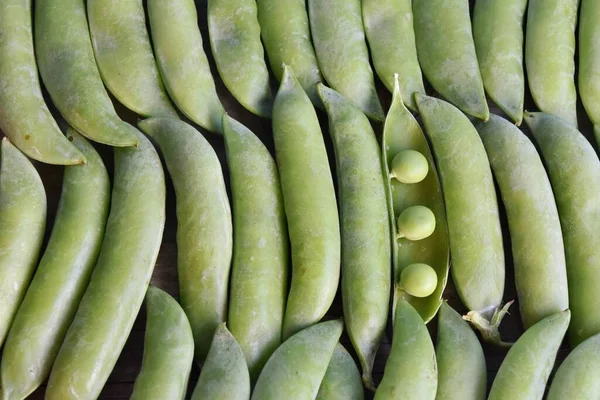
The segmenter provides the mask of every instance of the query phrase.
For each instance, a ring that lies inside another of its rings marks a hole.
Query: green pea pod
[[[589,117],[594,124],[600,124],[600,43],[597,39],[600,35],[600,25],[596,22],[600,20],[600,2],[593,0],[582,0],[579,21],[579,45],[578,84],[579,92],[582,102]]]
[[[575,31],[576,27],[579,0],[529,0],[525,50],[525,62],[530,90],[535,103],[540,110],[562,118],[573,126],[577,128],[577,113],[576,108],[577,94],[574,80],[575,68],[574,56],[576,45]]]
[[[438,371],[438,388],[435,400],[482,400],[486,399],[487,383],[487,373],[485,356],[479,340],[471,328],[451,306],[443,301],[438,314],[438,329],[436,351],[436,356]]]
[[[534,325],[525,332],[510,349],[500,367],[492,385],[488,400],[507,399],[542,400],[546,384],[554,364],[557,352],[567,329],[570,318],[570,311],[566,310],[545,318]]]
[[[384,113],[375,88],[373,72],[370,65],[368,52],[363,25],[360,0],[308,0],[308,7],[312,37],[318,61],[322,74],[330,86],[345,96],[356,106],[369,117],[377,121],[384,121]]]
[[[406,105],[413,110],[417,110],[414,101],[414,93],[425,93],[422,75],[418,60],[413,23],[412,0],[362,0],[362,13],[366,36],[368,40],[373,63],[379,77],[390,92],[395,92],[395,74],[399,74],[400,85],[402,96],[406,101]]]
[[[289,65],[295,72],[298,80],[309,97],[315,105],[321,105],[315,85],[322,80],[317,60],[311,39],[308,14],[306,8],[305,0],[257,0],[258,16],[262,38],[270,63],[271,69],[279,81],[283,75],[283,63]]]
[[[52,368],[45,396],[46,400],[97,399],[124,346],[142,303],[150,280],[161,242],[165,219],[165,180],[160,160],[152,144],[139,132],[137,138],[141,145],[137,148],[118,148],[114,150],[115,168],[110,212],[99,257],[81,302]]]
[[[481,330],[487,341],[500,342],[497,326],[507,309],[498,310],[503,296],[505,273],[504,252],[497,200],[491,169],[481,140],[476,130],[467,117],[451,104],[435,98],[417,94],[416,102],[423,119],[427,134],[432,144],[443,189],[446,207],[452,263],[451,269],[453,280],[460,298],[470,311],[467,317]]]
[[[110,92],[122,103],[131,110],[144,117],[161,115],[177,117],[177,113],[171,104],[165,90],[158,71],[146,26],[145,15],[142,0],[95,0],[87,2],[87,12],[91,37],[97,64],[104,83]]]
[[[376,353],[382,340],[387,322],[391,284],[391,254],[389,222],[385,184],[382,174],[382,162],[378,143],[369,121],[363,113],[340,94],[318,83],[318,90],[329,117],[329,129],[335,152],[338,177],[342,240],[342,297],[345,323],[349,336],[361,363],[365,385],[374,390],[372,378],[372,369]]]
[[[395,291],[416,309],[427,323],[435,316],[442,302],[442,294],[447,282],[450,263],[449,244],[445,209],[441,186],[431,151],[421,128],[410,112],[405,108],[397,79],[393,99],[384,126],[382,144],[382,151],[384,162],[384,174],[389,183],[389,212],[392,235],[392,258],[395,283],[399,282],[402,270],[413,263],[424,263],[431,266],[437,272],[437,285],[435,291],[427,297],[415,297],[402,290]],[[404,209],[415,205],[422,205],[431,209],[436,217],[436,228],[432,235],[419,241],[412,241],[405,238],[397,239],[396,218]],[[407,184],[390,177],[390,167],[395,156],[403,150],[416,150],[426,157],[430,171],[422,182]]]
[[[466,113],[485,121],[490,117],[478,63],[471,27],[468,0],[449,1],[445,0],[413,0],[414,27],[418,57],[423,73],[435,90],[452,103]]]
[[[600,360],[600,333],[585,340],[573,350],[558,368],[551,384],[547,399],[550,400],[595,399],[600,397],[600,385],[598,379]]]
[[[35,269],[44,234],[46,219],[46,194],[41,179],[31,162],[5,137],[1,144],[0,195],[0,268],[0,305],[0,347],[3,344],[32,277]]]
[[[146,303],[147,317],[143,357],[141,369],[134,385],[131,400],[163,399],[184,400],[187,390],[188,382],[194,354],[194,344],[190,324],[184,312],[175,299],[160,289],[151,285],[146,294]]]
[[[473,22],[473,36],[484,87],[488,95],[502,110],[512,120],[518,125],[522,123],[525,86],[523,59],[524,36],[523,27],[524,16],[527,5],[527,0],[480,0],[475,2]]]
[[[279,168],[285,210],[291,245],[292,270],[291,287],[287,302],[283,328],[283,339],[319,321],[325,314],[333,302],[338,287],[340,272],[340,232],[338,212],[334,187],[326,150],[318,119],[313,106],[295,77],[290,67],[285,66],[280,88],[275,99],[273,113],[273,133],[276,157]]]
[[[315,399],[318,393],[321,384],[327,372],[328,366],[343,330],[344,322],[340,319],[315,324],[295,334],[284,342],[271,356],[260,375],[252,395],[252,400],[264,400],[287,399],[291,400],[310,399]]]
[[[2,86],[0,90],[0,128],[13,144],[29,157],[45,163],[70,165],[85,163],[85,158],[63,135],[42,97],[34,51],[31,16],[31,0],[7,0],[0,2],[0,60],[0,75],[2,79]]]
[[[325,375],[319,389],[316,400],[364,400],[364,391],[360,373],[352,357],[342,345],[338,343],[334,351]]]
[[[102,82],[95,59],[89,32],[83,0],[48,0],[35,2],[35,52],[37,64],[44,84],[54,104],[70,125],[83,135],[97,142],[120,147],[139,145],[137,130],[119,118]]]
[[[191,120],[209,131],[215,133],[221,133],[221,119],[224,109],[218,97],[208,61],[202,45],[202,38],[198,25],[197,12],[194,0],[148,0],[147,5],[152,39],[156,58],[161,77],[170,96],[182,113]]]
[[[214,335],[209,352],[192,396],[192,400],[249,400],[251,391],[249,371],[242,350],[234,337],[225,326],[225,323],[220,323]]]
[[[230,329],[243,351],[253,380],[257,379],[261,369],[267,360],[280,344],[287,291],[287,278],[289,245],[278,170],[270,153],[260,140],[248,129],[225,113],[222,122],[232,187],[234,226],[234,246],[228,322]]]
[[[93,268],[97,260],[104,234],[110,199],[110,184],[108,174],[100,156],[89,143],[70,128],[66,135],[87,160],[85,165],[67,167],[64,172],[62,193],[50,239],[36,272],[13,323],[5,344],[0,371],[0,385],[3,389],[3,400],[24,399],[47,379],[56,356],[86,288]]]
[[[569,286],[569,306],[572,313],[572,317],[568,335],[570,343],[573,347],[589,337],[600,332],[600,316],[597,311],[597,306],[600,302],[600,276],[598,272],[598,260],[600,260],[600,249],[596,237],[600,229],[600,161],[592,146],[582,134],[560,118],[544,113],[525,113],[525,121],[530,128],[543,156],[558,208],[565,248],[567,275]]]
[[[598,146],[600,146],[600,125],[594,125],[594,133]]]
[[[200,132],[181,120],[166,117],[145,119],[139,123],[140,129],[155,141],[163,156],[174,186],[176,197],[176,210],[178,223],[177,234],[178,257],[177,262],[181,304],[189,319],[194,336],[196,358],[199,363],[203,362],[208,352],[211,340],[218,325],[226,320],[227,312],[227,297],[233,241],[231,212],[221,165],[213,149]]]
[[[374,400],[400,399],[434,400],[436,396],[437,386],[437,370],[435,353],[433,344],[425,323],[419,313],[404,299],[400,298],[395,309],[394,331],[390,353],[385,368],[383,378],[375,394]]]

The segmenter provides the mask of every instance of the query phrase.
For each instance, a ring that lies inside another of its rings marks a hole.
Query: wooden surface
[[[120,358],[101,395],[100,399],[126,399],[130,396],[134,381],[139,371],[142,359],[145,312],[142,308]],[[161,249],[152,279],[153,284],[178,297],[176,233],[177,227],[174,192],[169,179],[167,185],[167,214],[166,225]],[[211,55],[206,28],[206,0],[199,0],[198,5],[199,19],[207,53],[217,85],[218,93],[228,112],[255,132],[272,152],[273,148],[270,120],[261,119],[244,110],[229,94],[220,80]],[[48,197],[48,223],[46,240],[51,229],[60,194],[63,168],[35,163],[45,185]],[[505,301],[516,299],[516,292],[514,283],[509,238],[504,210],[501,210],[507,266]],[[504,339],[508,341],[516,340],[523,331],[518,312],[518,305],[516,301],[511,310],[511,314],[506,317],[501,329]],[[506,353],[505,349],[483,344],[488,367],[488,384],[490,385]],[[388,323],[388,329],[375,362],[374,375],[376,382],[380,381],[390,348],[391,328]],[[218,136],[206,134],[218,155],[223,167],[225,178],[228,182],[228,170],[225,157],[223,140]],[[450,278],[444,296],[450,304],[461,313],[467,311],[457,297]],[[580,129],[594,145],[591,124],[579,103],[579,115]],[[331,167],[335,169],[332,146],[327,133],[327,123],[325,115],[319,113],[329,154]],[[96,145],[112,175],[112,151],[108,146]],[[334,318],[342,315],[341,299],[339,292],[326,318]],[[389,107],[391,96],[377,80],[380,96],[385,109]],[[138,117],[117,104],[118,111],[125,120],[134,123]],[[557,366],[568,355],[568,347],[564,343],[559,352]],[[190,395],[199,373],[198,368],[193,367],[190,384]],[[526,98],[526,110],[536,110],[528,92]],[[43,399],[44,386],[32,395],[30,399]],[[353,353],[348,337],[344,334],[341,341]],[[435,340],[436,320],[429,324],[430,332]],[[380,138],[381,125],[374,125],[375,130]],[[501,114],[498,108],[490,104],[492,111]],[[272,81],[273,89],[277,89],[277,82]],[[55,116],[60,119],[57,112],[53,109]],[[428,93],[433,93],[430,87]]]

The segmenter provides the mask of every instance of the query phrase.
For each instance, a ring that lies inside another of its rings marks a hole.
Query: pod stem
[[[502,341],[500,336],[499,327],[504,317],[508,312],[509,307],[513,304],[514,300],[507,303],[501,308],[495,308],[492,316],[489,320],[484,316],[485,312],[469,311],[465,316],[464,314],[463,319],[471,323],[481,334],[485,341],[502,347],[510,347],[514,343]]]
[[[364,371],[362,375],[363,384],[369,391],[376,392],[376,387],[373,381],[371,372],[369,371]]]
[[[405,238],[405,235],[401,232],[397,232],[396,237],[397,240]]]

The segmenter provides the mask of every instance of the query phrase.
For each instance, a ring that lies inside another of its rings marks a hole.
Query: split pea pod
[[[139,132],[137,138],[140,144],[138,148],[116,148],[113,153],[115,163],[111,207],[99,257],[86,290],[54,363],[46,391],[46,400],[97,399],[119,357],[143,301],[150,280],[161,242],[165,219],[165,180],[160,160],[152,144]]]
[[[194,0],[148,0],[147,5],[152,39],[156,58],[161,77],[170,96],[182,113],[191,120],[209,131],[215,133],[221,133],[221,119],[224,109],[218,97],[208,61],[203,48],[202,39],[197,20],[197,12]]]
[[[340,232],[337,202],[327,154],[317,115],[312,104],[295,77],[291,68],[285,66],[282,81],[274,102],[273,117],[273,133],[276,157],[279,168],[284,204],[291,246],[292,270],[291,286],[287,302],[283,328],[283,339],[319,321],[325,314],[333,302],[338,287],[340,272]]]
[[[577,94],[574,80],[575,68],[574,54],[576,46],[575,29],[576,29],[579,0],[529,0],[526,33],[525,56],[529,88],[536,105],[541,111],[555,115],[563,119],[573,126],[577,128],[577,113],[576,108]]]
[[[352,357],[342,345],[338,343],[334,351],[325,375],[321,383],[316,400],[364,400],[364,391],[360,373]]]
[[[178,257],[177,262],[180,290],[180,302],[190,321],[194,336],[196,359],[201,364],[208,353],[211,339],[218,325],[226,320],[227,312],[227,295],[233,242],[231,212],[221,165],[213,149],[200,132],[181,120],[166,117],[145,119],[139,123],[140,129],[155,141],[163,156],[174,186],[176,197],[176,210],[178,223],[177,234]]]
[[[600,42],[597,37],[600,37],[600,26],[598,22],[600,19],[600,2],[593,0],[582,0],[579,21],[579,42],[578,87],[580,96],[585,109],[591,121],[597,126],[600,124]],[[600,144],[600,135],[596,135],[598,144]]]
[[[575,346],[587,338],[600,332],[600,274],[598,274],[598,264],[600,260],[600,248],[597,241],[597,234],[600,229],[600,161],[592,146],[582,134],[560,118],[544,113],[525,113],[525,119],[541,151],[551,183],[559,214],[565,249],[567,275],[569,287],[569,305],[572,315],[568,334],[570,345]]]
[[[57,354],[87,286],[94,266],[97,260],[104,234],[110,199],[110,184],[108,174],[101,158],[91,145],[73,130],[69,129],[66,135],[87,160],[86,165],[66,167],[63,178],[63,188],[51,236],[43,256],[13,323],[5,344],[0,370],[0,385],[3,389],[3,400],[24,399],[47,379]]]
[[[251,131],[224,113],[222,123],[232,187],[234,227],[234,245],[228,319],[230,330],[244,352],[253,382],[257,379],[261,369],[269,357],[280,344],[287,291],[288,250],[288,238],[278,170],[274,160],[266,147]]]
[[[345,324],[351,341],[358,355],[362,368],[363,380],[368,388],[374,389],[372,378],[372,369],[375,357],[383,336],[387,322],[391,284],[391,257],[390,232],[385,184],[382,172],[382,161],[378,143],[368,118],[356,107],[337,92],[318,83],[318,90],[329,117],[329,131],[334,146],[338,178],[342,242],[342,298]]]
[[[506,115],[518,125],[522,123],[525,86],[523,59],[524,35],[523,28],[524,16],[528,0],[479,0],[475,2],[473,22],[473,36],[484,87],[490,97]]]
[[[360,0],[308,0],[308,7],[312,37],[319,65],[325,79],[331,87],[346,97],[363,112],[373,120],[381,121],[385,118],[375,87],[373,72],[370,65],[369,56],[363,25]]]
[[[420,65],[425,76],[434,89],[450,102],[466,113],[485,121],[490,117],[477,58],[471,26],[468,0],[413,0],[414,27],[418,57]]]
[[[144,353],[140,372],[136,379],[130,400],[165,399],[184,400],[187,390],[188,382],[194,354],[194,344],[190,324],[184,312],[175,299],[157,287],[150,286],[145,297],[146,301],[147,319],[144,346]]]
[[[110,92],[122,103],[131,110],[144,117],[161,115],[177,117],[177,113],[171,104],[160,77],[152,49],[146,26],[145,15],[142,0],[89,0],[87,4],[87,12],[91,37],[97,64],[104,83]]]
[[[109,145],[121,147],[139,145],[137,130],[119,118],[104,86],[96,64],[88,27],[84,1],[80,0],[48,0],[35,2],[35,52],[37,64],[44,84],[54,104],[68,123],[80,133],[92,140]]]

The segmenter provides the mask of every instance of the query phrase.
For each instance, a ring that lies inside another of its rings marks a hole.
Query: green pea
[[[390,164],[390,176],[403,183],[409,184],[418,183],[424,180],[429,171],[429,163],[426,157],[418,151],[407,149],[399,152],[395,155]]]
[[[437,275],[434,269],[429,265],[420,263],[417,263],[406,266],[401,272],[400,283],[401,288],[410,295],[421,298],[431,295],[437,287]]]
[[[360,373],[353,358],[343,346],[338,343],[334,351],[325,375],[322,381],[317,395],[316,400],[364,400],[364,391]]]
[[[600,124],[600,43],[597,39],[600,35],[600,27],[597,22],[600,20],[600,2],[592,0],[582,0],[579,18],[579,42],[578,87],[581,100],[590,119],[595,125]],[[600,136],[597,135],[598,143],[600,143]]]
[[[397,221],[398,233],[398,238],[405,238],[412,241],[416,241],[424,239],[432,235],[435,229],[435,216],[429,208],[418,205],[409,207],[400,214]]]

